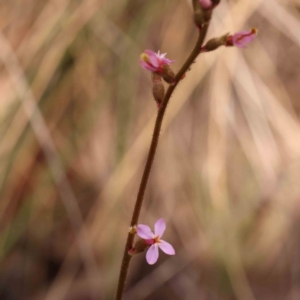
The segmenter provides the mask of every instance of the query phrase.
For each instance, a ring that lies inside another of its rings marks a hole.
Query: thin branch
[[[137,224],[139,217],[149,176],[150,174],[157,147],[162,123],[168,103],[176,87],[182,78],[196,58],[199,54],[205,38],[209,24],[207,22],[199,32],[199,36],[196,44],[192,52],[184,64],[175,77],[175,84],[169,86],[161,106],[158,111],[158,112],[155,124],[154,131],[146,163],[140,185],[130,225],[133,226]],[[128,233],[126,244],[124,251],[120,272],[116,297],[115,300],[121,300],[123,293],[124,289],[131,257],[128,252],[132,247],[134,239],[134,234]]]

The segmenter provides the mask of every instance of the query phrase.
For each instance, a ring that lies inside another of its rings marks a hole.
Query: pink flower
[[[139,224],[137,227],[137,232],[138,236],[145,240],[147,244],[151,245],[146,254],[146,258],[147,262],[151,265],[155,263],[158,259],[159,253],[158,248],[159,248],[165,253],[170,255],[174,255],[175,251],[172,245],[163,240],[161,240],[161,238],[166,228],[165,220],[162,218],[158,220],[157,220],[154,227],[154,234],[151,230],[148,225]]]
[[[212,1],[210,0],[199,0],[200,6],[204,9],[208,9],[212,7],[213,5]]]
[[[237,33],[233,35],[230,35],[227,37],[226,46],[235,46],[241,48],[245,47],[250,43],[252,42],[256,35],[257,35],[258,31],[256,28],[254,28],[248,31],[242,31]]]
[[[166,53],[160,54],[160,50],[156,53],[150,50],[145,50],[145,52],[141,54],[140,59],[140,63],[143,68],[149,70],[149,71],[159,73],[164,71],[162,66],[167,65],[168,67],[171,63],[175,61],[176,60],[170,60],[166,58],[165,59]]]

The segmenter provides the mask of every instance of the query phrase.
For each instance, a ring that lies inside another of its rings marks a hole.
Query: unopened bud
[[[202,49],[202,52],[207,52],[215,50],[221,46],[225,46],[226,45],[229,33],[217,38],[210,39]]]
[[[152,90],[154,98],[157,103],[158,107],[159,107],[163,100],[165,92],[163,83],[162,82],[160,75],[156,74],[157,73],[152,73],[152,82],[153,88]]]
[[[250,30],[243,31],[233,34],[235,35],[228,35],[227,37],[226,46],[235,46],[241,48],[243,48],[253,41],[256,36],[258,32],[259,31],[255,28],[253,28]]]
[[[212,4],[210,0],[193,0],[194,18],[194,22],[196,26],[200,29],[201,29],[204,24],[209,22],[211,18],[212,9],[211,11],[211,9],[213,4]]]
[[[134,255],[138,253],[144,252],[151,244],[147,243],[147,241],[142,239],[139,239],[135,244],[133,248],[131,248],[128,252],[129,255]]]
[[[198,0],[200,4],[201,7],[206,10],[207,9],[208,9],[212,8],[213,4],[214,3],[210,0]]]
[[[159,74],[167,83],[172,84],[174,83],[175,79],[175,74],[171,68],[167,65],[163,65],[162,70]]]

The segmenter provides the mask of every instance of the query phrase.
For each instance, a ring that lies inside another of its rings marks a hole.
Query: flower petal
[[[154,231],[155,235],[159,237],[160,238],[163,234],[166,228],[166,224],[163,218],[160,218],[162,219],[157,220],[154,227]]]
[[[242,48],[246,47],[249,43],[251,43],[256,36],[258,31],[254,28],[250,29],[252,30],[246,31],[242,31],[237,33],[233,35],[232,40],[233,44],[238,47]]]
[[[158,245],[161,250],[165,253],[169,255],[174,255],[175,253],[175,251],[172,245],[163,240],[160,240],[160,243]]]
[[[157,244],[153,244],[148,250],[146,254],[146,259],[149,264],[152,265],[157,261],[159,255],[158,246]]]
[[[157,69],[158,68],[155,68],[148,63],[149,62],[145,62],[141,60],[140,59],[140,64],[144,69],[155,72]]]
[[[143,52],[145,53],[149,56],[156,56],[156,53],[153,51],[148,49]]]
[[[159,66],[160,61],[158,57],[156,55],[154,56],[148,56],[148,58],[149,64],[155,68],[158,68]]]
[[[166,58],[161,58],[161,64],[169,65],[174,62],[175,62],[175,60],[171,60]]]
[[[154,237],[154,235],[151,230],[149,226],[141,224],[137,225],[137,232],[138,236],[142,238],[143,239],[153,239]]]
[[[159,64],[159,59],[156,53],[151,50],[145,50],[144,52],[147,56],[148,61],[149,65],[150,65],[155,68],[158,68]]]

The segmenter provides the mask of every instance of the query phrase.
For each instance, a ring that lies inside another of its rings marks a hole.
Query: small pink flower
[[[166,58],[165,59],[166,53],[160,54],[160,50],[156,53],[150,50],[145,50],[145,52],[141,54],[140,59],[140,63],[143,68],[149,70],[149,71],[158,73],[163,72],[163,68],[161,68],[165,65],[169,65],[176,60],[170,60]]]
[[[227,38],[226,46],[235,46],[241,48],[245,47],[250,43],[252,42],[256,35],[257,35],[258,31],[256,28],[254,28],[248,31],[242,31],[237,33],[233,35],[229,35]]]
[[[151,230],[148,225],[139,224],[137,227],[137,232],[138,236],[145,240],[147,244],[151,245],[146,254],[146,258],[147,262],[151,265],[155,263],[156,263],[157,260],[159,255],[158,247],[159,248],[165,253],[170,255],[174,255],[175,251],[172,245],[163,240],[161,240],[161,238],[166,228],[165,220],[162,218],[158,220],[157,220],[154,227],[154,234]]]
[[[199,0],[200,6],[204,9],[210,9],[213,5],[212,1],[210,0]]]

